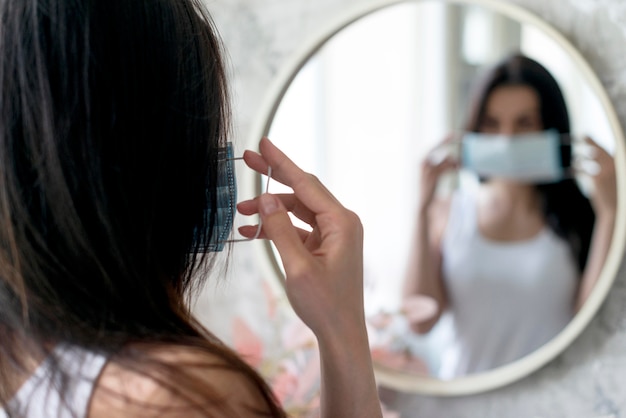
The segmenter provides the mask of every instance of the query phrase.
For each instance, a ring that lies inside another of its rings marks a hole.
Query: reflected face
[[[486,103],[484,114],[480,123],[479,130],[481,132],[490,134],[511,135],[521,134],[541,131],[543,127],[541,118],[539,97],[535,90],[528,86],[522,85],[508,85],[499,87],[492,91]]]

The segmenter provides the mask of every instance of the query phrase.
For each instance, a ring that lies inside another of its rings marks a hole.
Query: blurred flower
[[[262,333],[255,333],[243,317],[235,317],[232,323],[233,346],[236,351],[268,381],[277,398],[289,416],[295,418],[318,418],[320,414],[320,360],[316,338],[310,329],[285,304],[281,304],[284,300],[277,298],[269,285],[263,281],[263,294],[266,298],[268,313],[267,329]],[[400,418],[399,414],[383,406],[383,418]],[[259,335],[266,336],[263,340]]]
[[[268,381],[280,403],[289,415],[295,418],[319,417],[320,377],[320,363],[316,338],[310,329],[289,309],[281,309],[281,301],[274,294],[270,286],[264,282],[263,291],[267,303],[268,315],[267,328],[257,335],[243,317],[235,317],[232,323],[233,347],[240,355]],[[265,340],[258,335],[266,336]]]
[[[253,332],[245,321],[239,317],[235,317],[233,321],[233,338],[234,348],[244,359],[249,364],[254,368],[260,367],[263,357],[263,341]]]

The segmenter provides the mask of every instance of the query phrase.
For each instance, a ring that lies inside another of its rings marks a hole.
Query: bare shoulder
[[[89,418],[114,417],[163,417],[167,418],[182,417],[190,418],[203,417],[243,417],[254,416],[253,411],[268,413],[268,409],[259,389],[255,386],[251,379],[220,356],[197,348],[173,345],[157,346],[133,346],[134,352],[140,352],[145,361],[134,363],[113,358],[104,368],[94,390],[89,410]]]

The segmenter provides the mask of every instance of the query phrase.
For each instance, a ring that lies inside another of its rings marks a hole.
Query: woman
[[[475,192],[458,190],[449,198],[435,198],[436,183],[441,174],[459,167],[460,163],[451,158],[438,162],[427,159],[423,162],[420,201],[415,234],[415,257],[410,261],[404,292],[407,301],[416,294],[432,297],[438,305],[436,314],[425,322],[411,324],[416,333],[426,333],[437,323],[444,311],[449,311],[454,335],[452,344],[444,352],[439,377],[448,378],[488,370],[518,359],[535,350],[555,336],[583,304],[597,280],[609,248],[615,219],[616,199],[614,164],[611,157],[588,138],[601,172],[592,177],[595,190],[591,202],[580,191],[574,178],[569,175],[539,183],[508,176],[482,176]],[[570,134],[569,117],[563,96],[555,80],[547,70],[534,60],[517,54],[504,60],[493,68],[478,87],[471,107],[466,130],[483,140],[493,133],[500,136],[499,146],[519,145],[524,135],[546,136],[550,133]],[[571,146],[559,146],[562,167],[572,167]],[[465,152],[469,151],[469,142],[463,141]]]
[[[218,263],[203,250],[216,243],[217,233],[232,224],[232,215],[218,210],[228,161],[223,158],[229,135],[229,109],[221,46],[214,27],[199,0],[37,0],[0,2],[0,224],[0,417],[211,417],[286,416],[263,379],[191,316],[186,301],[202,284],[206,271]],[[261,213],[263,237],[273,240],[285,264],[287,293],[295,310],[318,337],[322,368],[322,416],[380,417],[380,411],[369,353],[362,303],[362,230],[358,218],[344,207],[313,177],[302,171],[266,139],[260,141],[260,153],[247,151],[243,158],[252,169],[266,174],[271,165],[274,179],[294,188],[294,195],[267,195],[239,204],[245,214]],[[288,209],[313,226],[311,233],[295,229],[289,220]],[[252,238],[256,229],[249,225],[241,232]]]

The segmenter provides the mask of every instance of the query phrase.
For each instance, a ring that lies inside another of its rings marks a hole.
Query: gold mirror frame
[[[407,373],[380,365],[374,364],[377,382],[382,386],[402,391],[437,396],[452,396],[476,394],[510,384],[532,373],[552,360],[566,349],[581,333],[593,318],[605,299],[614,281],[622,260],[626,239],[626,152],[622,128],[613,106],[603,86],[590,66],[573,45],[561,34],[538,16],[518,6],[497,0],[444,0],[453,4],[482,6],[518,22],[535,27],[554,40],[569,56],[597,96],[602,108],[605,112],[615,139],[615,161],[618,197],[616,222],[610,250],[599,278],[586,303],[565,329],[543,347],[521,359],[490,371],[449,380],[441,380],[430,377]],[[250,148],[256,148],[259,138],[267,135],[280,103],[297,74],[313,55],[336,34],[359,19],[386,7],[402,3],[417,3],[429,0],[380,0],[369,5],[351,10],[304,43],[303,48],[296,52],[276,76],[266,95],[256,119],[251,127],[249,140],[246,145]],[[255,246],[258,262],[264,277],[284,295],[284,276],[268,241],[258,241]],[[243,187],[250,193],[261,193],[261,182],[258,176],[246,177]]]

